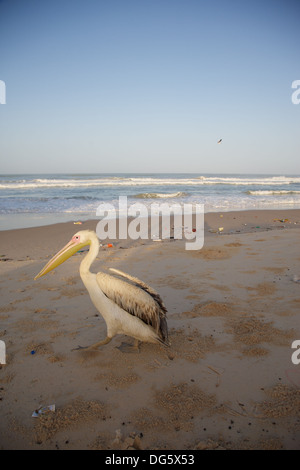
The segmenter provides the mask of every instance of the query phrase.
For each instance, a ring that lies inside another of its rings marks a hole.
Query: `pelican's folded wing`
[[[115,269],[110,270],[127,279],[126,281],[110,275],[100,272],[97,275],[97,281],[99,286],[105,295],[127,312],[139,318],[147,324],[152,326],[161,337],[164,342],[168,343],[168,331],[166,319],[166,309],[158,293],[138,279]]]

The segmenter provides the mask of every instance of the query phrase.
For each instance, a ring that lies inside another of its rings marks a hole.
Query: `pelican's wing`
[[[153,289],[138,279],[120,271],[112,268],[110,270],[127,279],[126,281],[110,275],[100,272],[96,276],[98,285],[106,296],[127,312],[139,318],[144,322],[152,326],[164,342],[168,343],[168,331],[166,319],[166,308],[158,293]]]
[[[113,268],[109,268],[109,270],[129,280],[151,295],[161,308],[166,315],[167,311],[167,310],[159,294],[151,287],[139,279],[128,274],[123,272],[123,271]]]

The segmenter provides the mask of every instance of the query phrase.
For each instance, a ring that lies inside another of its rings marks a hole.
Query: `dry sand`
[[[159,291],[167,307],[171,348],[142,343],[139,353],[124,353],[118,348],[123,342],[132,343],[130,338],[119,336],[97,352],[71,351],[79,345],[89,345],[105,337],[105,323],[92,304],[79,276],[79,264],[85,253],[79,253],[51,273],[37,281],[32,280],[48,259],[62,247],[77,230],[97,227],[94,220],[78,226],[72,223],[0,232],[1,301],[0,306],[0,340],[5,341],[7,352],[6,364],[0,367],[0,449],[290,449],[300,449],[300,366],[292,363],[292,342],[300,337],[299,307],[300,303],[300,262],[300,210],[290,211],[250,211],[205,215],[205,244],[201,251],[186,251],[184,240],[113,242],[113,247],[103,246],[93,266],[94,271],[110,267],[118,268],[142,279]],[[56,411],[35,418],[31,416],[35,409],[55,403]]]

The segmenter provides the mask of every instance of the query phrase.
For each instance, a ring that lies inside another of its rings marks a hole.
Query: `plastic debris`
[[[280,219],[276,218],[278,219],[273,219],[274,222],[277,222],[275,221],[283,223],[288,222],[289,222],[289,219],[285,218],[287,219]]]
[[[78,222],[73,222],[73,224],[77,224],[80,225],[83,223],[80,221],[76,221]]]
[[[113,244],[109,243],[110,244],[107,244],[108,249],[109,248],[113,247]]]
[[[32,417],[39,417],[41,415],[45,414],[49,412],[55,412],[55,404],[51,405],[45,406],[40,406],[38,409],[33,412]]]
[[[220,232],[222,232],[224,229],[224,227],[219,227],[218,230]]]

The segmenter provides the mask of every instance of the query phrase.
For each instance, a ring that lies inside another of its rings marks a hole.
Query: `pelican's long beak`
[[[55,255],[45,266],[38,274],[34,279],[35,280],[43,276],[64,262],[81,249],[91,243],[88,241],[84,243],[77,242],[72,238],[70,242]]]

